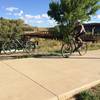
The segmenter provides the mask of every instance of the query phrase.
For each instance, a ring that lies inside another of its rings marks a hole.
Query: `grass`
[[[100,84],[86,91],[79,93],[81,94],[76,95],[75,99],[76,97],[76,100],[100,100]]]
[[[50,53],[59,53],[56,51],[60,51],[62,44],[62,42],[60,41],[47,39],[39,39],[38,42],[39,40],[39,44],[37,48],[37,52],[41,52]]]
[[[41,52],[50,53],[61,53],[61,49],[62,43],[63,42],[55,40],[43,39],[39,39],[38,42],[39,40],[39,45],[37,49],[37,52]],[[100,43],[88,43],[88,50],[96,50],[100,49]]]
[[[96,50],[100,49],[100,43],[92,43],[88,44],[88,50]]]

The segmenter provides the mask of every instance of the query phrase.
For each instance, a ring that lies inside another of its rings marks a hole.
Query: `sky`
[[[13,19],[21,19],[25,21],[25,23],[29,24],[35,27],[51,27],[56,25],[56,22],[49,17],[48,18],[47,12],[49,8],[49,4],[51,0],[0,0],[0,17],[8,18]],[[89,21],[90,23],[93,22],[100,23],[100,10],[96,12],[96,15],[92,16],[91,15],[91,20]]]

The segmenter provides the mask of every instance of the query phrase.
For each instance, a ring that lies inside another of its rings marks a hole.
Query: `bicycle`
[[[61,50],[62,56],[65,58],[69,58],[67,57],[71,56],[72,53],[77,52],[78,52],[80,56],[85,55],[87,52],[87,43],[86,42],[82,42],[82,44],[80,41],[76,41],[74,36],[72,35],[70,35],[69,37],[68,35],[67,42],[63,43],[62,48],[61,46]],[[81,41],[82,41],[82,40],[81,39]]]
[[[2,46],[2,49],[5,54],[11,54],[16,52],[17,45],[16,44],[14,41],[15,40],[6,40]]]
[[[18,50],[23,50],[23,52],[30,53],[31,52],[36,48],[35,43],[29,40],[25,41],[23,41],[20,39],[15,38],[14,34],[12,34],[10,38],[5,42],[4,43],[2,47],[4,53],[6,54],[10,54],[14,53]]]
[[[29,52],[29,53],[34,51],[36,49],[37,41],[34,42],[29,39],[31,38],[22,38],[18,40],[16,40],[17,42],[16,41],[17,46],[17,50],[21,50],[22,48],[23,52]]]

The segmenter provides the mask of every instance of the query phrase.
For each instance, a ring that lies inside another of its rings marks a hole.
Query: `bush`
[[[7,40],[13,33],[16,37],[20,37],[18,36],[21,35],[23,32],[22,27],[24,24],[24,22],[22,20],[18,19],[19,20],[6,19],[1,17],[0,20],[0,40],[3,41]]]
[[[84,92],[80,93],[80,94],[77,99],[78,100],[100,100],[100,96],[99,96],[94,93],[90,91],[88,91]]]
[[[76,100],[100,100],[100,84],[88,90],[81,93],[76,96]]]

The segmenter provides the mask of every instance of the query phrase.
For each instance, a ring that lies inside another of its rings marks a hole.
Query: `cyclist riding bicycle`
[[[81,38],[85,33],[86,32],[84,26],[79,22],[81,21],[77,21],[76,23],[75,21],[75,26],[74,30],[70,33],[71,37],[67,37],[69,38],[69,41],[63,44],[61,50],[62,56],[68,58],[72,53],[77,52],[78,52],[80,56],[84,55],[87,51],[87,43],[83,42]]]
[[[75,23],[74,34],[76,43],[77,41],[78,43],[78,47],[82,46],[83,42],[81,38],[81,36],[83,36],[86,32],[84,27],[78,19]]]

